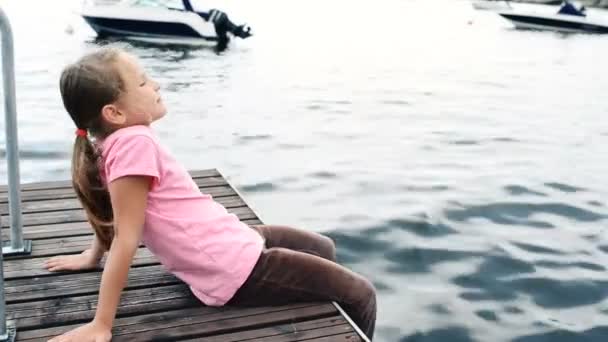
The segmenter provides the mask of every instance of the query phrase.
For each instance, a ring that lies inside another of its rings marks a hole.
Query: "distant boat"
[[[523,29],[527,29],[548,30],[564,32],[608,33],[608,20],[602,20],[598,18],[591,18],[587,16],[584,7],[578,9],[566,0],[557,13],[544,13],[529,11],[521,11],[513,9],[499,11],[498,14],[512,22],[516,28]]]
[[[243,38],[250,36],[249,28],[243,25],[237,26],[230,21],[225,13],[218,10],[211,10],[207,12],[195,12],[188,0],[180,1],[124,0],[88,0],[84,2],[81,14],[84,19],[92,28],[100,38],[113,37],[121,37],[145,42],[167,44],[206,45],[217,44],[226,46],[230,38],[227,33]]]
[[[485,10],[494,11],[507,10],[511,8],[511,7],[508,1],[504,1],[496,0],[492,1],[488,0],[474,0],[476,1],[472,1],[472,6],[477,10]]]

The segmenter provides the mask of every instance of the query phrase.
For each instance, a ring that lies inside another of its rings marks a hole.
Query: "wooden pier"
[[[247,341],[315,341],[319,342],[340,341],[365,341],[351,321],[335,304],[330,302],[293,304],[288,306],[245,308],[204,306],[191,294],[186,285],[163,269],[156,258],[142,245],[135,256],[130,272],[128,284],[123,293],[113,330],[113,341],[208,341],[212,342]],[[32,240],[32,255],[7,258],[4,263],[5,288],[8,320],[17,327],[17,341],[44,341],[92,319],[96,309],[101,270],[67,273],[50,273],[43,268],[44,261],[51,256],[80,253],[91,245],[92,229],[88,226],[85,215],[68,181],[58,181],[21,185],[24,239]],[[261,220],[216,169],[190,172],[203,192],[209,194],[247,224],[262,224]],[[7,187],[0,187],[0,212],[2,216],[2,233],[4,240],[9,240]]]

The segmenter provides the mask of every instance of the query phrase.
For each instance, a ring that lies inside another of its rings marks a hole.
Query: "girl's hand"
[[[111,328],[103,324],[99,323],[94,320],[92,322],[82,326],[50,340],[47,342],[110,342],[112,337],[111,332]]]
[[[94,254],[92,250],[88,249],[79,254],[75,255],[71,255],[57,256],[49,259],[45,261],[45,268],[49,271],[53,272],[62,271],[73,271],[95,269],[99,264],[99,260]]]

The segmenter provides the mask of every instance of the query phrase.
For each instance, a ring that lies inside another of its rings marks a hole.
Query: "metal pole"
[[[22,231],[19,169],[16,112],[15,80],[14,73],[14,52],[12,31],[8,19],[0,6],[0,32],[2,39],[2,62],[3,82],[6,124],[6,146],[8,166],[9,208],[11,223],[11,244],[3,247],[0,256],[0,342],[14,342],[16,337],[16,327],[6,320],[6,305],[4,285],[3,261],[5,252],[9,254],[31,254],[31,241],[23,241]],[[0,228],[2,227],[0,215]]]
[[[5,309],[6,305],[4,287],[3,260],[3,256],[0,252],[0,342],[14,342],[16,335],[16,330],[15,325],[7,326],[6,315]],[[1,215],[0,217],[0,227],[1,225]]]
[[[2,37],[2,65],[4,97],[4,101],[6,137],[6,149],[8,168],[9,205],[11,234],[11,238],[10,245],[3,245],[3,254],[7,255],[12,254],[27,254],[31,253],[31,241],[24,242],[22,232],[21,200],[20,195],[19,163],[16,106],[14,63],[14,52],[12,31],[7,17],[0,6],[0,30]]]

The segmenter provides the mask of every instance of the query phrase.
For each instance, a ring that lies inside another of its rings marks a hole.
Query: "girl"
[[[147,76],[134,56],[114,48],[105,48],[82,57],[78,62],[65,68],[60,78],[60,89],[64,106],[77,127],[72,163],[73,186],[95,232],[91,248],[78,255],[53,257],[45,263],[48,271],[81,270],[96,267],[105,252],[109,251],[102,276],[97,309],[92,322],[50,340],[54,342],[77,341],[110,341],[113,322],[134,254],[142,241],[167,269],[189,285],[195,296],[208,306],[230,305],[247,306],[277,305],[299,301],[333,300],[339,303],[369,338],[373,336],[376,312],[376,300],[374,288],[369,281],[336,263],[334,244],[328,237],[287,227],[269,226],[248,227],[208,195],[202,194],[188,173],[159,143],[149,125],[165,115],[166,110],[159,92],[159,85]]]

